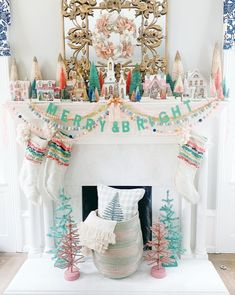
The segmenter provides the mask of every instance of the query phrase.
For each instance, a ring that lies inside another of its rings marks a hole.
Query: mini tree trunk
[[[78,279],[80,276],[80,272],[78,268],[72,266],[70,267],[65,271],[64,276],[65,280],[69,281],[73,281]]]
[[[166,271],[164,267],[162,267],[161,263],[157,266],[153,266],[151,269],[151,275],[155,278],[161,279],[165,277],[166,275]]]

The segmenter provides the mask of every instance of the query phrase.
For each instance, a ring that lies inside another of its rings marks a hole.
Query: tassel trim
[[[106,232],[100,229],[94,228],[96,227],[89,226],[82,222],[79,226],[79,231],[80,241],[81,245],[93,250],[94,250],[100,253],[104,253],[108,248],[109,244],[115,244],[116,242],[116,237],[115,233],[111,232]]]

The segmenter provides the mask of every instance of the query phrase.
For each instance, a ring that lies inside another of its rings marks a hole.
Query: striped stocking
[[[207,139],[196,134],[191,132],[189,139],[186,144],[181,145],[179,150],[177,171],[175,177],[175,183],[177,191],[179,194],[193,204],[195,204],[199,201],[200,197],[194,185],[194,180],[196,172],[200,166],[205,150],[205,146]]]
[[[44,159],[46,154],[48,141],[42,138],[35,135],[31,135],[26,147],[25,156],[19,177],[20,177],[20,185],[25,195],[33,204],[37,204],[39,199],[40,193],[38,190],[38,184],[41,165]]]
[[[47,155],[44,169],[43,182],[44,188],[47,194],[50,198],[54,200],[58,200],[58,197],[61,189],[64,185],[64,179],[67,168],[69,166],[69,162],[71,157],[72,145],[69,136],[61,132],[57,132],[51,140],[48,145],[48,151]]]

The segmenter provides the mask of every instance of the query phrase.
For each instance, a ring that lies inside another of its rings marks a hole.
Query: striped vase
[[[116,240],[116,245],[109,245],[109,248],[103,254],[93,251],[93,257],[94,263],[97,268],[103,275],[107,277],[116,279],[123,278],[129,276],[135,272],[138,268],[142,260],[143,252],[143,244],[142,233],[140,225],[139,215],[138,214],[131,219],[127,221],[122,222],[118,222],[115,228]]]

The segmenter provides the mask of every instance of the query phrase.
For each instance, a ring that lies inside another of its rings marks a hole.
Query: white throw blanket
[[[117,223],[116,221],[102,219],[102,218],[98,217],[96,211],[92,211],[88,216],[85,221],[80,223],[79,227],[79,231],[80,243],[83,247],[83,254],[87,255],[90,254],[91,250],[95,250],[99,253],[104,253],[108,248],[109,244],[116,244],[116,237],[114,231],[115,227]]]

